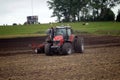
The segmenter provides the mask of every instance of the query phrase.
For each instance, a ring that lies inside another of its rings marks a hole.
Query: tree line
[[[111,9],[112,8],[119,4],[120,4],[120,0],[51,0],[47,1],[47,2],[50,10],[51,8],[53,11],[53,13],[52,17],[57,17],[57,21],[60,22],[68,22],[83,21],[113,21],[115,19],[115,15]]]

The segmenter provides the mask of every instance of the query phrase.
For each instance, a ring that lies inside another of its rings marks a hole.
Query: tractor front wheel
[[[70,43],[64,43],[62,49],[62,54],[67,55],[68,55],[72,54],[72,44]]]

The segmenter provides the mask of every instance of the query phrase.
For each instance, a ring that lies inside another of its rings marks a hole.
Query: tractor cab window
[[[58,28],[56,29],[54,34],[57,35],[66,35],[66,29],[64,28]]]
[[[47,35],[50,35],[51,33],[51,29],[48,29],[46,32]]]
[[[72,34],[71,29],[67,29],[68,36],[70,36]]]
[[[72,34],[71,29],[67,28],[68,29],[64,28],[58,28],[56,29],[54,34],[57,35],[59,35],[68,36],[66,35],[70,36]]]

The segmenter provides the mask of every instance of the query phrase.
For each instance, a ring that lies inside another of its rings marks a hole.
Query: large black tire
[[[73,50],[72,45],[71,43],[64,43],[62,47],[62,54],[67,55],[68,55],[72,54]]]
[[[79,37],[77,38],[75,38],[74,47],[75,52],[79,53],[83,53],[84,51],[84,39]]]
[[[52,55],[51,52],[51,44],[47,43],[49,44],[45,44],[45,49],[44,50],[46,51],[44,51],[47,56],[51,56]]]

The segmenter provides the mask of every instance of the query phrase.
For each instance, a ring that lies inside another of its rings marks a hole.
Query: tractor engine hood
[[[58,35],[56,36],[55,36],[53,40],[56,41],[63,41],[63,36],[62,35]]]
[[[53,40],[54,41],[53,44],[55,46],[61,46],[63,44],[64,40],[63,36],[62,35],[58,35],[54,37]]]

